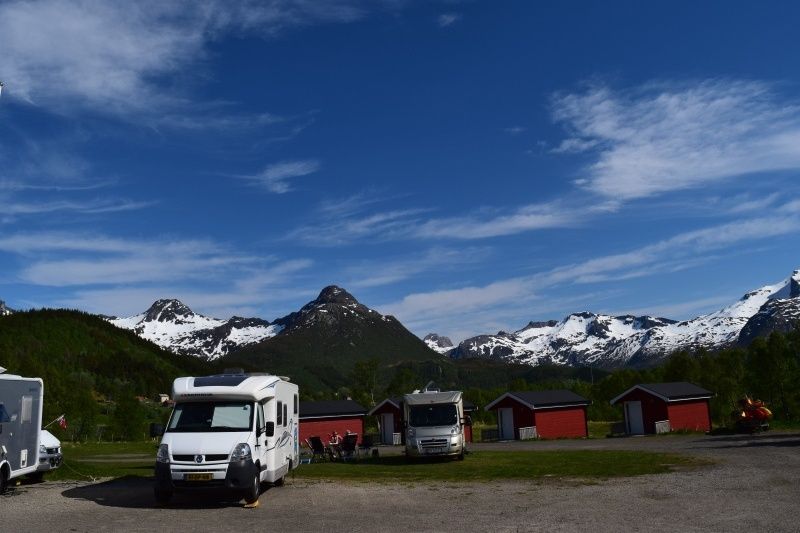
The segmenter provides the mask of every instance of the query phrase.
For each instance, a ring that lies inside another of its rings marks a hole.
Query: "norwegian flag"
[[[66,430],[67,428],[67,422],[65,416],[66,415],[62,415],[57,419],[58,424],[61,429]]]

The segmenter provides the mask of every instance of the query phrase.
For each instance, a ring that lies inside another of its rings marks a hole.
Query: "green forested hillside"
[[[43,378],[45,397],[44,419],[45,423],[66,412],[69,437],[84,438],[94,436],[96,426],[101,423],[115,427],[118,435],[127,433],[134,426],[139,433],[147,418],[134,396],[152,397],[159,393],[170,393],[173,379],[181,375],[209,373],[208,365],[193,357],[175,355],[139,338],[134,333],[118,329],[99,317],[76,311],[58,310],[41,310],[17,313],[0,319],[0,365],[10,373]]]

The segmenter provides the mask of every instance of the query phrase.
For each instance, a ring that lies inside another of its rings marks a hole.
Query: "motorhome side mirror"
[[[472,426],[473,422],[472,421],[471,416],[467,415],[464,420],[464,425],[467,426]]]
[[[275,426],[274,422],[270,421],[266,422],[265,433],[267,437],[271,437],[274,436],[274,432]]]

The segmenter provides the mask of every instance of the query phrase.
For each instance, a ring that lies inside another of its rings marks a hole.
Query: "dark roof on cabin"
[[[563,389],[556,390],[526,391],[511,391],[503,394],[485,406],[484,409],[488,411],[496,409],[498,404],[509,398],[522,404],[529,408],[536,409],[582,406],[587,406],[592,403],[587,399],[569,390]]]
[[[562,389],[560,390],[528,391],[515,391],[509,392],[509,395],[536,407],[550,407],[560,405],[590,404],[589,400],[569,390]]]
[[[612,405],[616,404],[635,390],[641,390],[668,402],[678,401],[686,399],[703,398],[708,398],[713,397],[714,393],[691,383],[685,382],[670,382],[668,383],[638,384],[628,389],[610,401]]]
[[[301,401],[299,404],[299,415],[300,419],[307,418],[326,417],[345,416],[366,416],[367,410],[362,405],[352,400],[329,400],[325,401]]]
[[[713,396],[712,392],[691,383],[685,382],[671,382],[669,383],[639,384],[639,387],[645,390],[667,398],[671,400],[708,396]]]

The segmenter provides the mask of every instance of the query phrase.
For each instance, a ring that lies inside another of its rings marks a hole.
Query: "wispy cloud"
[[[520,126],[511,126],[513,127],[508,127],[503,130],[504,132],[509,134],[512,135],[518,135],[523,133],[528,130],[527,129],[527,128]]]
[[[0,238],[0,251],[14,258],[19,267],[15,275],[17,282],[57,289],[67,296],[55,297],[48,303],[119,315],[139,312],[157,298],[178,297],[206,313],[222,313],[234,310],[238,312],[283,301],[295,301],[305,289],[295,287],[296,278],[313,266],[313,261],[304,258],[288,259],[245,253],[210,240],[162,238],[146,239],[127,239],[98,234],[51,232],[6,234]]]
[[[34,0],[4,2],[0,7],[0,48],[3,52],[4,97],[16,97],[34,104],[62,111],[78,105],[98,113],[152,118],[167,110],[179,108],[187,104],[185,95],[165,91],[159,80],[191,67],[201,68],[210,42],[227,33],[252,34],[269,37],[291,28],[313,24],[351,22],[388,3],[353,0],[276,0],[265,2],[250,0],[227,2],[220,0],[190,0],[122,2],[106,0]]]
[[[670,191],[694,188],[747,174],[800,168],[800,106],[784,100],[770,84],[748,81],[710,80],[689,85],[654,83],[632,89],[616,91],[605,86],[595,86],[582,93],[556,95],[553,100],[554,118],[567,127],[571,135],[556,148],[556,152],[595,151],[595,161],[585,169],[585,176],[577,181],[578,185],[603,196],[624,200],[651,196]]]
[[[462,15],[458,13],[451,12],[447,13],[443,13],[437,17],[437,22],[440,27],[444,28],[452,25],[461,19]]]
[[[622,253],[596,257],[577,263],[559,266],[539,273],[495,281],[487,284],[410,294],[399,300],[379,307],[382,311],[394,314],[404,323],[424,325],[426,320],[439,326],[444,333],[463,327],[460,317],[467,316],[474,323],[477,317],[503,317],[520,322],[511,326],[518,327],[529,319],[533,303],[538,302],[539,311],[547,313],[556,304],[550,303],[543,306],[539,299],[554,289],[577,285],[617,282],[695,267],[713,259],[722,251],[738,249],[743,244],[800,232],[800,203],[789,202],[780,207],[776,215],[746,219],[687,232]],[[661,304],[653,313],[665,308],[667,304]],[[482,328],[472,333],[488,331]]]
[[[295,178],[305,176],[317,172],[321,167],[320,163],[315,160],[299,160],[297,161],[289,161],[273,164],[268,166],[258,174],[251,176],[246,176],[246,178],[268,191],[277,194],[283,194],[293,190],[289,180]]]
[[[347,287],[360,288],[383,286],[400,282],[431,271],[447,272],[456,270],[462,273],[470,264],[474,264],[487,258],[491,253],[489,249],[483,248],[476,248],[456,249],[436,247],[421,253],[406,254],[401,258],[389,258],[377,261],[366,261],[346,268],[344,274]]]
[[[32,215],[59,212],[71,212],[83,214],[98,214],[122,212],[142,209],[156,204],[158,202],[146,201],[116,200],[106,199],[83,201],[71,201],[61,200],[46,202],[24,202],[13,200],[4,200],[0,196],[0,213],[5,217],[13,217],[21,215]]]

